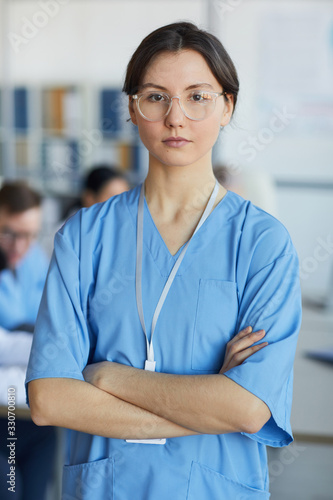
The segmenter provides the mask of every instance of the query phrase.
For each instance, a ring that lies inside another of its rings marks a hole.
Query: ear
[[[224,97],[224,109],[221,121],[221,123],[220,123],[222,127],[226,126],[230,121],[231,119],[234,107],[234,102],[233,95],[229,94],[227,94],[225,99]]]
[[[129,96],[129,102],[128,107],[130,115],[131,120],[134,125],[137,125],[136,114],[134,108],[134,102],[131,96]]]

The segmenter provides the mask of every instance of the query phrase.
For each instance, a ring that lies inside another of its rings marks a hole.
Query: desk
[[[303,318],[295,360],[294,369],[294,393],[291,420],[293,432],[295,436],[302,439],[326,442],[333,442],[333,365],[305,357],[306,352],[313,349],[333,347],[333,311],[303,308]]]

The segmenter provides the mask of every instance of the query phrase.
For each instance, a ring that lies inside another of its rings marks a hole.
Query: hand
[[[254,346],[253,344],[262,339],[266,334],[264,330],[260,330],[252,333],[252,327],[247,327],[241,331],[227,343],[226,351],[223,365],[219,373],[222,374],[232,368],[241,364],[249,357],[269,344],[266,342]]]

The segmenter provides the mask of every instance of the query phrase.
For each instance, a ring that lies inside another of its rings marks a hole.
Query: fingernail
[[[246,329],[247,332],[250,333],[252,332],[252,327],[250,326],[249,325]]]
[[[261,336],[265,335],[265,331],[264,330],[260,330],[257,332],[255,332],[255,335],[260,336]]]

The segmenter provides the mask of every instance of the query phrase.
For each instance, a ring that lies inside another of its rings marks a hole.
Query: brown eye
[[[158,103],[163,102],[167,100],[165,95],[158,93],[151,93],[146,96],[146,100],[153,103]]]

